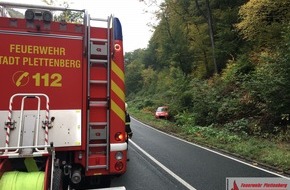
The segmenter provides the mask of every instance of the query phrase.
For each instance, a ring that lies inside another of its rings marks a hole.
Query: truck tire
[[[53,178],[52,189],[50,190],[61,190],[62,188],[62,183],[61,185],[62,181],[62,170],[59,168],[55,168],[54,171]]]

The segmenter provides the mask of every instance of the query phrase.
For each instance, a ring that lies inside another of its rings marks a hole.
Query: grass
[[[240,135],[233,133],[229,132],[222,128],[209,127],[189,126],[176,126],[174,122],[169,121],[161,119],[156,119],[152,113],[148,111],[143,111],[135,110],[131,108],[130,112],[131,116],[135,117],[143,122],[160,130],[174,135],[184,139],[188,141],[219,150],[236,156],[256,164],[276,170],[286,175],[290,175],[290,147],[289,143],[279,142],[274,142],[268,139],[261,138],[252,136]]]

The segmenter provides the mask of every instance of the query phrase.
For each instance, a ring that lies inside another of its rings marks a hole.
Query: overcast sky
[[[67,0],[67,2],[72,2],[70,8],[87,9],[92,17],[106,18],[112,14],[120,19],[122,25],[123,31],[123,40],[124,48],[125,52],[130,52],[136,49],[141,48],[146,48],[151,37],[152,33],[152,28],[148,26],[148,23],[154,22],[153,15],[149,13],[145,13],[145,11],[151,11],[155,8],[152,6],[149,8],[138,0]],[[31,4],[39,4],[43,1],[39,0],[29,0],[28,2]],[[10,2],[17,2],[26,3],[22,0],[10,0]]]
[[[86,0],[81,3],[77,0],[73,2],[75,2],[89,11],[89,13],[95,17],[106,17],[112,14],[120,19],[122,25],[123,31],[123,40],[125,53],[126,52],[132,51],[139,48],[146,48],[152,34],[151,29],[148,25],[151,21],[153,15],[144,12],[149,8],[142,3],[137,0]]]

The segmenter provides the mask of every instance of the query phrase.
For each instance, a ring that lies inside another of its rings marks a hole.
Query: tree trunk
[[[216,61],[215,52],[215,48],[214,33],[212,19],[212,15],[209,3],[209,0],[205,0],[206,2],[207,14],[206,14],[202,11],[198,2],[198,0],[195,0],[195,3],[198,10],[207,21],[209,28],[210,39],[211,39],[212,52],[214,68],[215,75],[216,74],[218,73],[218,69]]]
[[[209,0],[206,0],[206,3],[208,15],[208,20],[209,30],[211,41],[212,51],[213,61],[215,73],[216,74],[218,73],[218,69],[216,61],[215,52],[215,46],[214,33],[212,19],[212,15],[209,3]]]

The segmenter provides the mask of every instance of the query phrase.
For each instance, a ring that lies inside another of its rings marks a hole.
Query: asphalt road
[[[130,160],[127,166],[127,172],[122,176],[112,180],[112,187],[121,186],[125,186],[127,190],[180,190],[184,189],[213,190],[226,190],[226,177],[277,177],[275,174],[227,156],[207,149],[171,136],[167,135],[141,123],[134,119],[131,119],[131,127],[134,134],[129,146],[129,156]]]

